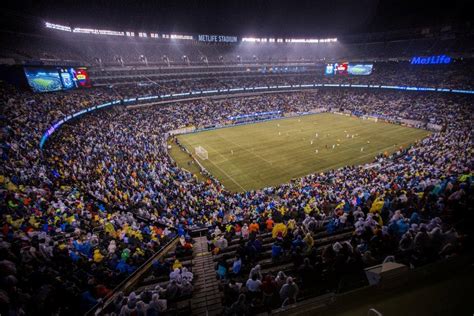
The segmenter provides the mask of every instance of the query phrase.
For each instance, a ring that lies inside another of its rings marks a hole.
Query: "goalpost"
[[[195,147],[195,154],[200,158],[203,160],[207,160],[208,158],[208,151],[203,148],[202,146],[197,146],[199,147]]]

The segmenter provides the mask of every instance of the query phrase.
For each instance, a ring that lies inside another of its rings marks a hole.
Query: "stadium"
[[[283,1],[202,2],[120,1],[65,3],[52,1],[1,3],[0,42],[1,150],[0,315],[418,315],[473,315],[470,299],[474,290],[473,214],[474,29],[467,2],[455,1],[447,8],[424,1],[319,1],[298,3]]]

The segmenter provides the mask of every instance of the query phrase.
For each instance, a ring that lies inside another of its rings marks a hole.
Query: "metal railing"
[[[112,303],[116,297],[120,292],[126,292],[139,282],[143,275],[148,272],[152,265],[154,261],[166,255],[169,251],[175,247],[179,239],[177,235],[172,239],[164,246],[158,251],[124,280],[112,290],[112,294],[103,301],[97,304],[86,313],[86,315],[101,315],[108,307]]]
[[[375,309],[376,308],[370,308],[368,311],[367,316],[383,316],[383,314]]]

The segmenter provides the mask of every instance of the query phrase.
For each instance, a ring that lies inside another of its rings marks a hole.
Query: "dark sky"
[[[10,15],[12,21],[16,21],[18,16],[28,16],[42,18],[54,23],[66,23],[75,26],[128,30],[181,32],[215,34],[277,36],[326,36],[391,30],[422,26],[432,26],[448,24],[453,22],[462,23],[473,19],[467,7],[468,1],[450,0],[445,1],[341,0],[320,1],[316,0],[293,1],[241,0],[237,1],[213,0],[202,1],[192,0],[156,1],[132,0],[67,0],[63,1],[41,0],[13,0],[1,2],[0,7],[4,15]]]

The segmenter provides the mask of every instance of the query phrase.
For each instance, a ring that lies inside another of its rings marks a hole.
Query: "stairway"
[[[219,282],[216,278],[216,274],[212,254],[208,250],[206,237],[196,237],[193,250],[194,254],[193,267],[193,273],[195,277],[193,296],[191,301],[192,315],[219,315],[222,311],[222,294],[219,290]]]

